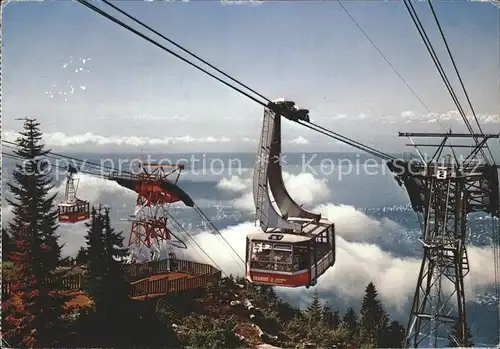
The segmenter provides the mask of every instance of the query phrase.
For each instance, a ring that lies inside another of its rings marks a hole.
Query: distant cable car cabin
[[[88,220],[90,216],[90,206],[89,202],[77,198],[76,195],[79,179],[73,176],[78,172],[73,166],[69,165],[66,178],[65,195],[65,200],[58,205],[58,220],[62,223],[75,223]]]
[[[280,161],[281,147],[281,117],[272,110],[281,110],[275,105],[271,105],[265,110],[261,137],[253,180],[253,192],[256,205],[256,220],[259,221],[262,232],[248,235],[246,241],[246,277],[251,283],[290,287],[311,286],[316,284],[319,277],[335,264],[336,253],[335,249],[335,231],[334,224],[316,214],[306,211],[292,199],[284,186]],[[292,111],[293,102],[282,101],[278,103]],[[286,115],[287,118],[294,119],[302,116]],[[296,109],[296,113],[303,113]]]

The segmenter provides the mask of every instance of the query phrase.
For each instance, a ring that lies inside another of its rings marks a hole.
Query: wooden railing
[[[125,272],[127,276],[132,282],[144,278],[154,275],[165,273],[169,271],[167,259],[160,261],[154,261],[146,263],[136,264],[129,264],[125,265]],[[204,275],[213,273],[216,269],[210,265],[182,260],[170,260],[170,271],[186,272],[192,275]]]
[[[222,272],[218,271],[211,274],[182,278],[171,279],[165,278],[151,281],[147,280],[138,281],[137,283],[132,284],[132,297],[137,297],[149,295],[156,295],[173,293],[193,289],[205,288],[211,284],[215,284],[220,281]]]
[[[153,294],[163,294],[182,291],[190,289],[203,288],[212,283],[217,283],[221,278],[221,272],[210,265],[182,260],[172,260],[170,263],[170,271],[189,273],[191,276],[171,280],[167,277],[161,279],[150,281],[147,278],[153,275],[163,274],[168,272],[168,266],[167,261],[156,261],[140,264],[130,264],[125,266],[125,273],[130,280],[132,285],[132,297],[138,297]],[[64,276],[62,280],[62,289],[67,291],[80,290],[84,287],[84,275],[81,273]],[[13,284],[8,282],[2,281],[2,294],[7,295],[11,293]],[[51,282],[49,277],[49,283]]]
[[[57,285],[52,287],[54,288],[58,288],[69,291],[76,290],[81,290],[83,283],[83,278],[84,278],[83,274],[71,274],[73,275],[68,275],[59,280],[52,278],[51,277],[47,278],[47,282],[52,285]],[[7,282],[2,279],[2,294],[9,295],[13,290],[14,282]],[[58,285],[56,284],[57,281],[62,283]]]

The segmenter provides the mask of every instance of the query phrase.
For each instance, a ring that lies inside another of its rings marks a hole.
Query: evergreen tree
[[[386,332],[384,335],[383,342],[380,347],[387,348],[399,348],[403,346],[405,339],[405,328],[400,323],[396,321],[392,321],[388,327]]]
[[[452,332],[451,333],[448,337],[448,342],[449,340],[448,346],[451,347],[473,347],[474,345],[471,340],[472,339],[472,335],[468,326],[466,326],[466,331],[465,340],[463,343],[462,329],[459,322],[457,322],[453,328]]]
[[[3,262],[10,261],[10,256],[13,251],[14,253],[15,246],[15,242],[11,236],[8,233],[6,229],[2,228],[2,244],[1,242],[2,250],[2,260]]]
[[[334,329],[338,329],[340,327],[341,323],[340,314],[338,310],[337,310],[333,313],[332,324],[332,325]]]
[[[344,315],[342,321],[342,326],[347,332],[348,341],[352,343],[356,335],[358,330],[357,321],[357,317],[356,313],[353,308],[349,308],[345,314]]]
[[[278,295],[277,295],[275,290],[274,287],[270,287],[267,291],[267,298],[270,302],[274,302],[278,300]]]
[[[78,265],[82,265],[87,263],[88,259],[88,253],[85,247],[82,246],[79,250],[75,259],[76,264]]]
[[[207,349],[234,348],[241,348],[245,346],[243,344],[235,334],[235,330],[237,324],[233,316],[226,318],[215,319],[205,315],[194,315],[185,318],[179,332],[181,338],[186,347],[194,348]]]
[[[371,282],[366,286],[365,295],[362,302],[360,313],[360,335],[362,342],[372,346],[381,347],[382,345],[382,338],[388,326],[388,316],[377,296],[377,292],[374,284]]]
[[[321,320],[322,311],[322,307],[321,303],[319,299],[319,295],[317,290],[315,290],[313,296],[313,298],[306,310],[306,315],[309,320],[310,323],[315,324]]]
[[[127,255],[128,251],[123,248],[123,238],[120,233],[115,232],[110,223],[109,209],[104,210],[92,208],[91,213],[91,221],[86,224],[89,229],[86,237],[87,243],[87,256],[88,264],[86,285],[88,294],[94,303],[93,312],[88,315],[89,320],[85,326],[88,326],[87,331],[91,332],[93,336],[92,341],[89,345],[108,346],[119,346],[128,345],[128,335],[132,332],[126,331],[127,335],[123,335],[123,328],[129,324],[135,316],[129,313],[130,300],[129,299],[131,287],[127,280],[121,259]],[[106,331],[101,330],[106,327]]]
[[[129,255],[128,249],[123,247],[123,242],[124,238],[121,233],[118,233],[112,228],[110,220],[110,212],[109,208],[106,208],[103,218],[104,230],[104,256],[106,259],[106,276],[105,280],[112,295],[111,302],[108,299],[108,304],[113,303],[112,306],[123,306],[124,303],[128,301],[131,293],[131,287],[124,271],[122,260]]]
[[[13,200],[7,200],[12,207],[14,218],[8,225],[8,230],[15,244],[15,250],[11,252],[9,257],[16,267],[17,280],[12,289],[10,305],[5,309],[3,320],[3,335],[12,346],[56,347],[63,328],[62,317],[64,298],[50,289],[57,287],[58,276],[54,273],[60,262],[61,250],[56,233],[58,212],[54,208],[55,195],[49,195],[49,191],[53,188],[48,161],[44,157],[48,152],[41,143],[42,135],[36,120],[25,119],[24,130],[16,140],[17,149],[13,152],[23,160],[22,164],[16,164],[13,174],[14,183],[8,183],[9,189],[13,195]]]
[[[333,329],[334,327],[334,315],[332,312],[331,306],[330,306],[329,302],[325,302],[323,305],[322,312],[322,319],[325,324],[329,329]],[[338,316],[338,312],[336,312],[337,314]]]
[[[87,245],[87,271],[85,283],[86,293],[90,295],[96,308],[105,301],[105,299],[101,299],[104,289],[105,267],[102,259],[104,255],[103,226],[103,221],[101,212],[99,212],[93,206],[90,213],[90,222],[86,223],[85,224],[88,229],[86,237],[85,237]]]

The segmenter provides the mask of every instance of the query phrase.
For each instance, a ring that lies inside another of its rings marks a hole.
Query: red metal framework
[[[151,163],[144,163],[140,165],[141,173],[132,175],[127,178],[121,175],[120,178],[109,178],[115,180],[121,185],[133,190],[138,194],[135,212],[128,218],[132,223],[129,239],[129,248],[131,252],[132,262],[141,262],[175,257],[173,247],[182,248],[187,248],[184,242],[175,236],[169,226],[169,208],[172,203],[183,201],[182,192],[175,192],[177,182],[180,176],[180,172],[184,169],[184,165],[167,165]]]

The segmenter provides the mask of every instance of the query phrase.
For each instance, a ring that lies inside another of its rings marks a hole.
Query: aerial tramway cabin
[[[79,201],[73,203],[69,203],[63,202],[58,205],[58,212],[59,222],[64,223],[76,223],[82,221],[88,220],[90,217],[90,206],[89,202],[81,200],[77,200]]]
[[[88,220],[90,217],[90,206],[89,202],[77,198],[76,196],[79,180],[73,176],[78,172],[73,166],[69,165],[66,178],[65,197],[64,201],[58,205],[58,219],[60,223],[75,223]]]
[[[251,282],[290,287],[310,286],[315,285],[318,278],[335,263],[335,248],[334,225],[324,220],[318,224],[310,223],[304,227],[302,234],[287,233],[282,231],[249,234],[246,241],[247,277]]]
[[[281,114],[292,121],[302,117],[292,113],[302,113],[300,109],[295,108],[293,102],[285,101],[278,101],[270,104],[265,110],[262,131],[253,178],[253,192],[256,205],[256,219],[259,223],[262,232],[248,234],[246,240],[246,279],[251,283],[290,287],[299,287],[303,286],[307,288],[316,284],[319,277],[335,264],[336,253],[335,246],[335,229],[333,223],[321,218],[321,215],[306,211],[291,198],[284,185],[281,166],[279,159],[281,152]]]

